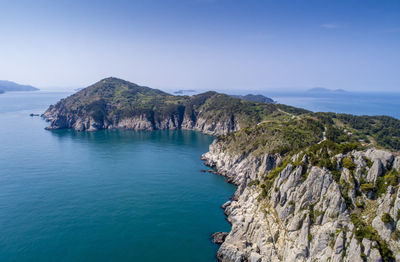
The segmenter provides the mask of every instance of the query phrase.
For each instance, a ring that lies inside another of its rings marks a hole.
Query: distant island
[[[39,89],[29,85],[22,85],[11,81],[1,80],[0,81],[0,93],[8,92],[21,91],[35,91],[39,90]]]
[[[307,92],[320,93],[343,93],[347,92],[346,90],[342,89],[331,89],[320,87],[314,87],[316,88],[312,88],[308,90],[307,91]]]
[[[261,103],[274,103],[276,102],[272,99],[268,97],[258,94],[259,95],[248,94],[246,95],[230,95],[235,98],[239,98],[247,101]]]
[[[196,91],[197,90],[187,89],[185,90],[178,90],[173,92],[174,94],[179,95],[183,95],[189,93],[195,93]]]

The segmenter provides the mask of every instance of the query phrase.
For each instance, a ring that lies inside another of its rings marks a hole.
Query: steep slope
[[[262,96],[264,95],[258,95],[249,94],[245,95],[230,95],[235,98],[239,98],[245,100],[253,102],[264,103],[272,103],[276,102],[272,99],[268,97]]]
[[[217,172],[238,186],[234,199],[222,205],[233,228],[223,242],[218,252],[218,259],[225,262],[258,261],[400,261],[400,158],[396,152],[400,151],[400,120],[384,116],[354,116],[346,114],[316,113],[279,104],[254,103],[214,92],[209,92],[193,96],[175,96],[115,78],[107,78],[51,106],[43,115],[50,123],[49,129],[69,128],[91,131],[106,128],[126,128],[140,130],[171,129],[191,129],[218,136],[210,146],[210,151],[202,156],[206,164],[216,168]]]
[[[294,113],[303,113],[308,111],[277,105],[251,102],[233,98],[227,95],[209,92],[193,96],[174,96],[158,90],[141,86],[116,78],[106,78],[51,106],[42,116],[50,121],[49,129],[72,128],[76,130],[87,130],[91,131],[109,128],[123,128],[139,130],[174,129],[189,129],[201,131],[210,134],[225,134],[232,131],[238,130],[242,127],[253,125],[263,120],[281,108],[284,110],[289,109]]]
[[[267,122],[220,137],[210,146],[210,151],[202,156],[208,165],[216,168],[217,172],[238,186],[234,199],[222,205],[233,227],[218,252],[218,259],[225,262],[236,261],[400,261],[400,194],[399,190],[400,174],[400,157],[388,151],[376,149],[359,141],[359,135],[344,131],[346,127],[329,126],[324,114],[299,116],[294,119],[283,119]],[[336,128],[335,132],[327,132],[329,128]],[[351,143],[345,141],[356,141]]]

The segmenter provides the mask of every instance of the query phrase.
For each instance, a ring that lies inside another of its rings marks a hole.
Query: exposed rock
[[[397,156],[394,161],[393,164],[393,168],[398,169],[396,170],[400,171],[400,156]]]
[[[212,233],[213,241],[214,243],[218,244],[222,244],[225,240],[225,239],[228,234],[229,233],[223,232],[217,232],[213,234]]]
[[[387,151],[374,149],[369,149],[365,152],[365,156],[374,162],[378,160],[380,161],[386,166],[390,165],[393,161],[394,157],[393,154]]]
[[[361,261],[383,261],[377,242],[366,238],[360,243],[353,233],[357,230],[350,217],[354,207],[350,207],[344,198],[340,183],[334,180],[331,172],[324,168],[310,166],[306,176],[302,166],[295,167],[290,163],[279,173],[265,198],[260,200],[261,192],[258,186],[249,186],[251,181],[263,181],[263,176],[279,165],[281,158],[277,155],[267,155],[256,157],[249,155],[235,155],[226,151],[221,143],[214,141],[210,146],[210,151],[202,156],[207,165],[215,167],[219,174],[226,176],[230,181],[238,186],[234,200],[223,205],[224,209],[232,228],[219,250],[217,256],[219,260],[225,262],[248,261],[257,261],[261,262],[272,261]],[[393,231],[400,227],[400,222],[393,224],[393,228],[384,224],[381,219],[383,213],[389,213],[394,218],[400,208],[400,191],[389,186],[386,194],[374,200],[363,199],[364,205],[371,205],[364,215],[357,215],[363,220],[369,221],[377,233],[377,237],[386,243],[397,260],[400,261],[400,242],[393,239]],[[373,182],[385,172],[391,164],[395,165],[396,161],[390,153],[381,150],[351,151],[359,175],[352,175],[350,171],[344,168],[341,175],[341,180],[351,186],[362,177],[367,177],[361,170],[365,169],[364,156],[374,162],[374,166],[368,172],[368,180]],[[347,191],[348,197],[354,204],[356,201],[356,189]],[[291,159],[297,160],[298,156]]]
[[[373,164],[368,173],[367,177],[367,181],[372,183],[375,184],[378,177],[382,175],[383,170],[383,166],[381,160],[376,159]]]

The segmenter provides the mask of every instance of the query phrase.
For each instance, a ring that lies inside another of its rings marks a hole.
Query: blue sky
[[[73,87],[86,86],[108,76],[120,77],[140,84],[163,89],[267,90],[272,89],[306,89],[318,86],[335,89],[380,91],[400,90],[400,1],[371,0],[296,0],[290,1],[246,0],[208,0],[84,1],[67,0],[51,1],[39,0],[35,1],[1,0],[0,11],[0,78],[43,87]]]

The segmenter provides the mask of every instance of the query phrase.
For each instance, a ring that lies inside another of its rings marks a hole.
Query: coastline
[[[400,259],[400,244],[393,236],[400,229],[400,223],[386,224],[380,219],[385,215],[395,217],[400,210],[400,190],[390,186],[381,195],[371,196],[361,200],[356,194],[356,188],[344,194],[342,184],[360,183],[363,172],[367,172],[369,181],[375,181],[386,169],[400,170],[400,157],[383,150],[369,149],[365,151],[352,151],[344,155],[335,156],[341,161],[346,158],[353,157],[355,162],[354,179],[351,171],[344,167],[341,173],[341,182],[337,182],[329,170],[310,165],[306,173],[302,166],[295,165],[300,155],[293,156],[291,160],[282,164],[282,159],[277,155],[266,155],[258,157],[233,155],[226,152],[221,144],[215,139],[210,146],[210,151],[201,156],[207,166],[214,167],[219,175],[226,177],[228,182],[238,185],[233,199],[222,205],[225,214],[232,227],[218,251],[217,258],[222,262],[254,261],[258,262],[281,261],[344,261],[396,261]],[[265,173],[271,174],[278,169],[279,170],[267,197],[255,181],[264,181]],[[364,220],[371,222],[372,237],[359,238],[360,230],[357,225]],[[356,218],[350,202],[362,201],[366,208],[362,212],[362,219]],[[368,161],[374,164],[369,167]]]
[[[395,150],[399,148],[398,134],[399,121],[391,117],[379,116],[374,117],[329,113],[315,113],[299,108],[276,104],[256,104],[234,99],[226,95],[210,92],[187,98],[182,106],[181,97],[170,96],[159,91],[137,86],[122,80],[110,78],[101,81],[49,107],[42,117],[51,123],[46,130],[73,129],[77,131],[95,131],[103,129],[122,129],[151,131],[160,130],[190,130],[217,136],[209,146],[209,151],[201,156],[204,164],[213,168],[230,183],[237,187],[232,200],[221,205],[231,227],[230,233],[217,232],[214,241],[222,243],[216,254],[220,262],[324,261],[389,261],[400,260],[400,219],[400,181],[397,177],[400,170],[400,157],[386,150]],[[151,111],[121,109],[119,104],[105,95],[108,100],[95,100],[99,94],[110,92],[118,93],[118,88],[125,90],[123,85],[128,85],[127,90],[140,90],[146,94],[154,107]],[[163,109],[157,106],[161,97]]]

